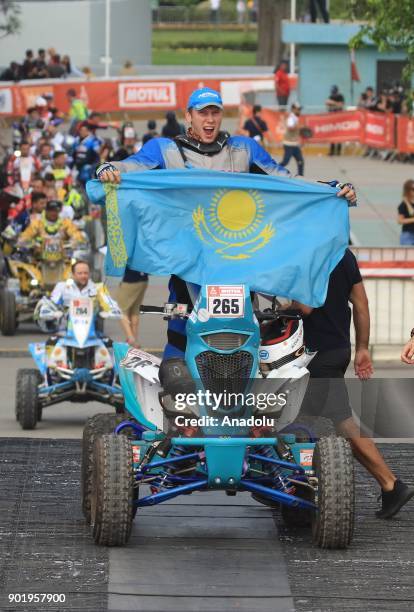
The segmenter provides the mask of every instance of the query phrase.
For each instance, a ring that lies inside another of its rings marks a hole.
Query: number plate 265
[[[210,317],[224,317],[239,318],[244,316],[244,302],[245,296],[244,287],[241,285],[207,285],[207,304]]]

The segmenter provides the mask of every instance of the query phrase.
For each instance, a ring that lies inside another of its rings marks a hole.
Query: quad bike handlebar
[[[302,318],[302,314],[300,311],[292,310],[288,310],[280,311],[276,312],[269,309],[264,311],[254,311],[255,316],[259,322],[264,321],[268,321],[284,319],[291,320],[298,320]]]
[[[165,320],[181,318],[188,318],[188,305],[180,303],[165,303],[164,306],[148,306],[142,305],[140,308],[140,314],[159,314],[164,315]]]
[[[162,306],[150,306],[142,305],[140,308],[140,314],[163,314],[165,319],[176,318],[188,318],[189,316],[187,304],[173,303],[166,303]],[[289,320],[300,320],[302,317],[302,312],[295,310],[290,310],[276,311],[269,309],[263,311],[255,310],[254,313],[259,322],[284,319]]]

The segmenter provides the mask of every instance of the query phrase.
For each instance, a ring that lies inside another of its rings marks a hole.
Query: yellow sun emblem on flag
[[[193,223],[198,236],[203,242],[216,247],[216,253],[227,259],[245,259],[251,257],[253,253],[262,248],[274,237],[275,231],[271,223],[264,225],[264,214],[265,206],[261,195],[255,190],[244,191],[240,190],[230,190],[220,189],[215,194],[206,212],[200,205],[193,213]]]

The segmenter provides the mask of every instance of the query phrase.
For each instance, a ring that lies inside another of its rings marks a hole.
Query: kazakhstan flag
[[[102,203],[106,200],[108,249],[106,270],[109,275],[122,275],[125,267],[158,275],[175,274],[184,280],[198,284],[248,284],[252,290],[291,298],[314,307],[324,304],[330,273],[343,256],[349,240],[349,220],[347,200],[336,197],[336,189],[326,185],[279,177],[186,169],[182,170],[162,170],[123,174],[121,185],[102,184],[97,179],[87,183],[87,193],[92,202]]]

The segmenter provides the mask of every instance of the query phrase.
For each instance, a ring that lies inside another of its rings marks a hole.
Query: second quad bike
[[[69,243],[63,243],[59,236],[50,236],[35,245],[38,255],[36,259],[32,254],[32,248],[20,247],[9,257],[5,257],[7,274],[0,296],[0,329],[3,335],[14,335],[19,322],[32,321],[35,307],[41,297],[50,294],[57,282],[68,279],[71,274],[71,258],[74,253],[74,246]]]
[[[41,301],[39,318],[61,326],[61,331],[50,336],[46,342],[29,344],[29,349],[37,368],[18,370],[16,384],[16,399],[15,410],[16,418],[23,429],[33,429],[42,417],[42,412],[45,407],[65,401],[80,403],[94,400],[114,406],[117,412],[123,412],[124,408],[123,392],[119,383],[117,369],[114,359],[111,339],[97,332],[95,323],[98,316],[106,318],[118,318],[122,315],[114,302],[106,311],[94,312],[94,299],[86,297],[82,297],[71,300],[66,316],[53,302],[46,298]]]

